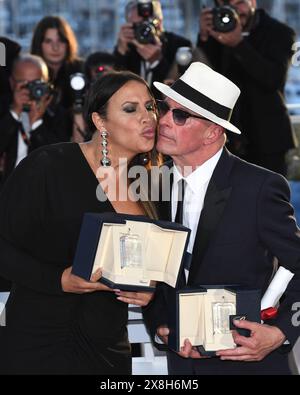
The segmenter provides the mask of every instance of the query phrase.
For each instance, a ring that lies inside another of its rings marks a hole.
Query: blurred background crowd
[[[80,142],[89,139],[82,114],[84,105],[84,95],[93,79],[110,69],[128,69],[144,77],[151,85],[154,80],[170,83],[180,76],[192,60],[200,60],[210,65],[239,85],[244,95],[240,101],[239,111],[233,118],[245,133],[240,140],[228,140],[229,148],[239,156],[287,176],[291,180],[300,180],[300,157],[296,139],[299,134],[300,102],[300,74],[298,65],[292,63],[291,43],[300,41],[300,2],[296,0],[245,0],[241,1],[179,0],[140,1],[153,7],[150,14],[141,14],[137,8],[137,1],[113,0],[0,0],[0,39],[6,46],[7,67],[0,67],[0,171],[2,183],[25,155],[39,146],[60,141],[73,141]],[[255,7],[251,25],[243,27],[244,41],[255,49],[255,53],[244,46],[222,43],[215,37],[204,41],[202,36],[206,23],[201,14],[205,7],[215,7],[228,4],[237,8]],[[274,25],[273,20],[281,21],[285,25]],[[254,72],[247,70],[246,63],[252,68]]]

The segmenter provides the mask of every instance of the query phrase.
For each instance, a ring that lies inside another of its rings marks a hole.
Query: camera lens
[[[137,41],[143,44],[146,44],[155,43],[155,39],[156,29],[154,25],[150,22],[143,22],[135,24],[134,25],[134,31],[135,37]]]
[[[46,83],[40,80],[34,80],[27,84],[27,88],[29,91],[30,97],[32,100],[39,101],[45,94],[49,93],[50,89],[49,85]]]
[[[37,87],[34,91],[34,96],[37,98],[41,98],[43,95],[43,89],[41,87]]]
[[[222,7],[218,7],[214,8],[212,12],[213,14],[213,22],[214,30],[225,33],[228,32],[232,31],[236,28],[238,16],[236,12],[232,7],[228,6],[224,6]]]

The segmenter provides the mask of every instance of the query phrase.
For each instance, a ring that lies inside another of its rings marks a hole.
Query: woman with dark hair
[[[58,16],[46,16],[38,23],[34,31],[31,46],[31,53],[42,57],[45,61],[49,69],[50,79],[54,84],[59,96],[58,101],[66,108],[70,108],[72,104],[72,91],[70,87],[69,79],[70,75],[83,70],[83,62],[78,58],[77,54],[78,44],[74,33],[70,25],[62,18]]]
[[[98,282],[102,272],[97,273],[89,282],[72,274],[72,264],[84,212],[111,212],[147,215],[156,219],[156,210],[151,201],[135,201],[116,195],[113,199],[107,191],[107,201],[97,201],[96,190],[104,189],[103,179],[97,179],[98,171],[107,166],[119,171],[119,158],[128,163],[136,162],[140,156],[152,152],[155,141],[157,118],[155,102],[147,84],[142,78],[129,72],[109,72],[92,85],[86,104],[87,124],[94,133],[92,140],[86,143],[65,143],[39,148],[21,162],[5,185],[0,196],[0,275],[12,281],[13,286],[6,308],[6,326],[0,330],[0,372],[8,374],[131,374],[131,359],[127,333],[128,303],[146,306],[154,294],[139,292],[118,293]],[[119,177],[120,189],[128,188],[129,181],[128,177]]]

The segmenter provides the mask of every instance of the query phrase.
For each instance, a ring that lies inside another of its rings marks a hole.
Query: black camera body
[[[134,34],[137,41],[142,44],[155,44],[155,36],[157,31],[154,23],[149,21],[142,21],[144,22],[134,23],[133,26]]]
[[[236,28],[238,19],[238,15],[234,8],[229,5],[226,5],[222,6],[213,8],[212,12],[213,18],[213,24],[214,30],[220,32],[225,33],[233,31]]]
[[[158,20],[154,16],[154,9],[152,1],[142,0],[138,1],[137,8],[138,15],[144,19],[144,21],[133,24],[133,28],[135,37],[138,42],[142,44],[155,44],[155,37],[157,34],[157,30]]]
[[[41,80],[36,80],[29,82],[26,86],[26,87],[29,91],[30,99],[35,101],[39,101],[43,98],[42,97],[53,92],[53,88],[50,84],[45,82]]]

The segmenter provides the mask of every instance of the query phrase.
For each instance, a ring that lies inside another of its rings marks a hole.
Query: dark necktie
[[[178,182],[178,191],[177,208],[175,218],[175,220],[174,220],[176,223],[183,224],[183,209],[184,199],[185,183],[186,183],[184,179],[180,179]]]

